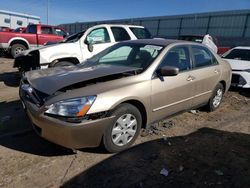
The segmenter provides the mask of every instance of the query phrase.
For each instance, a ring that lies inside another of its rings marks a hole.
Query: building
[[[73,33],[78,32],[94,25],[99,24],[108,23],[112,23],[131,24],[142,25],[149,29],[153,36],[168,38],[177,38],[181,35],[200,35],[209,34],[218,38],[220,45],[227,46],[250,45],[250,10],[238,10],[228,11],[212,12],[191,14],[168,16],[149,17],[141,18],[135,18],[115,20],[110,20],[91,22],[72,23],[60,25],[65,28],[68,32]]]
[[[35,24],[40,23],[40,17],[26,14],[19,13],[2,10],[0,10],[0,27],[8,27],[12,29],[15,29],[19,27],[25,27],[29,24],[33,23]]]

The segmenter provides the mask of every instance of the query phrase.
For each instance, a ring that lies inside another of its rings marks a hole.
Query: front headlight
[[[77,118],[83,117],[88,111],[94,102],[96,98],[96,96],[89,96],[85,97],[71,99],[63,100],[55,103],[45,107],[48,109],[45,112],[45,113],[53,115],[68,117]]]

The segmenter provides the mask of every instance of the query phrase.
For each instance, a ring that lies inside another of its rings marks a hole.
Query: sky
[[[174,15],[205,12],[227,10],[250,9],[250,0],[6,0],[0,0],[0,9],[34,15],[41,17],[41,22],[46,24],[47,20],[47,1],[49,6],[49,24],[58,25],[58,24],[78,22],[95,21],[114,19],[142,17],[157,16]]]

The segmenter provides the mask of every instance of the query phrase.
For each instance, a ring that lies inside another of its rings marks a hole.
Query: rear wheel
[[[11,54],[13,58],[14,58],[19,54],[28,49],[23,45],[21,44],[15,44],[11,46]]]
[[[142,119],[140,111],[134,106],[130,104],[125,103],[120,105],[115,109],[111,115],[116,117],[111,125],[106,128],[103,138],[103,143],[106,150],[110,152],[118,152],[123,150],[127,148],[134,143],[134,142],[138,136],[141,128],[142,123]]]
[[[207,103],[206,107],[208,111],[213,111],[217,109],[220,105],[223,97],[224,92],[224,88],[222,84],[220,83],[218,83],[215,88],[211,97],[209,100],[208,105]]]
[[[72,66],[75,64],[69,61],[61,61],[59,62],[58,62],[53,66],[56,67],[68,66]]]

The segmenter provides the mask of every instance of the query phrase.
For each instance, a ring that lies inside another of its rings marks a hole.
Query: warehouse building
[[[31,15],[14,12],[7,11],[3,10],[0,10],[0,27],[8,27],[12,29],[15,29],[19,27],[25,27],[29,24],[33,23],[35,24],[40,23],[40,17]]]
[[[202,35],[209,34],[218,38],[220,45],[225,46],[250,45],[250,10],[242,10],[226,11],[214,12],[191,14],[182,15],[166,16],[151,17],[139,18],[135,18],[115,20],[110,20],[91,22],[72,23],[60,25],[65,28],[68,32],[73,33],[81,31],[94,25],[108,23],[133,24],[138,25],[142,25],[149,29],[153,36],[168,38],[177,38],[182,35]]]

